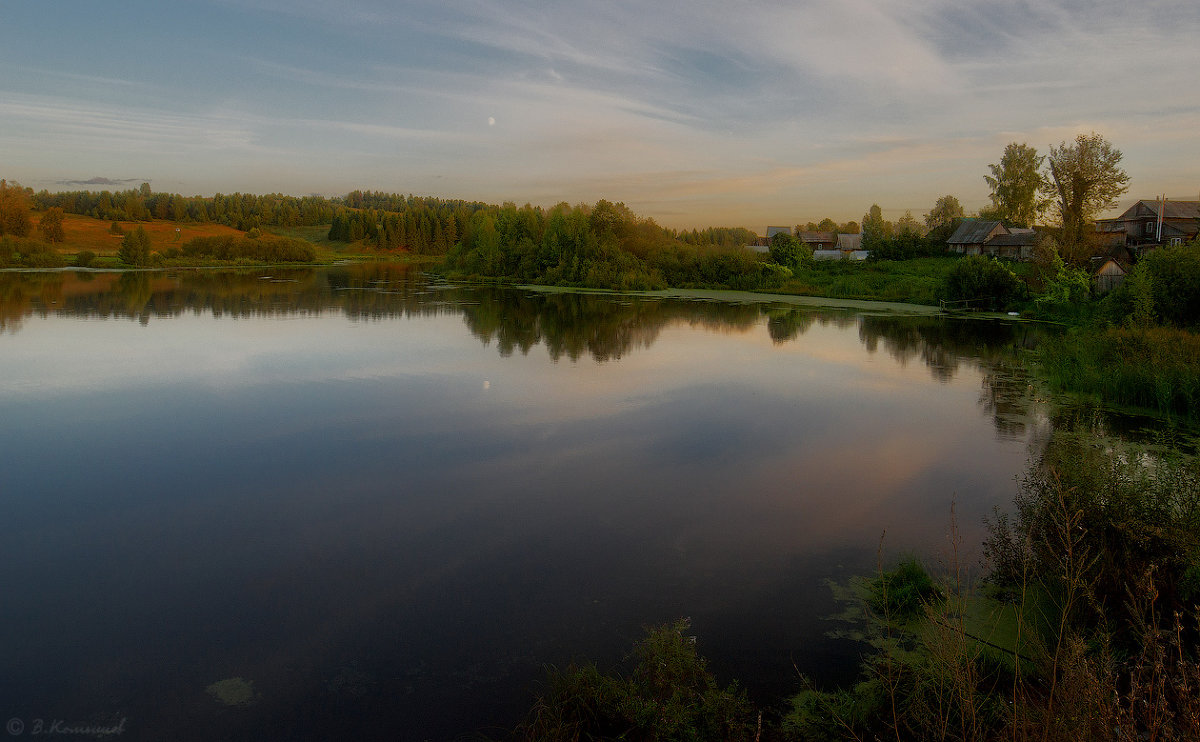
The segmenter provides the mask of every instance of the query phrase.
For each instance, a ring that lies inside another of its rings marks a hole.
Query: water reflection
[[[937,549],[956,492],[967,529],[1010,493],[1026,452],[1010,419],[1020,415],[1022,382],[1010,351],[1024,342],[1020,328],[798,307],[449,286],[386,263],[325,269],[2,275],[0,283],[10,335],[0,336],[0,448],[8,457],[0,531],[0,583],[10,587],[0,631],[23,639],[0,648],[0,696],[65,711],[130,710],[138,736],[183,739],[310,737],[445,738],[506,716],[527,700],[523,684],[540,677],[540,663],[620,656],[642,625],[691,615],[720,673],[741,678],[768,700],[792,690],[792,660],[810,674],[854,668],[857,648],[823,644],[824,577],[870,567],[883,529],[895,549]],[[239,717],[214,708],[206,687],[239,676],[252,681],[262,700]]]

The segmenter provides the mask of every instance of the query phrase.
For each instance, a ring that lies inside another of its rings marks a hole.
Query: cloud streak
[[[1151,192],[1200,180],[1200,141],[1183,133],[1200,111],[1194,72],[1200,62],[1200,7],[1190,0],[1155,0],[1134,6],[1109,0],[1015,0],[762,0],[581,3],[576,0],[416,0],[401,7],[383,0],[255,0],[189,9],[155,5],[138,40],[122,25],[96,14],[88,28],[71,28],[72,13],[59,18],[59,35],[48,34],[35,9],[16,25],[0,62],[47,59],[36,68],[0,64],[0,157],[23,168],[7,176],[33,182],[83,159],[93,172],[144,171],[165,182],[195,182],[194,190],[333,191],[358,187],[537,203],[606,197],[660,209],[672,226],[785,223],[822,217],[857,218],[874,201],[887,208],[929,202],[953,192],[971,209],[987,197],[981,176],[1010,140],[1042,147],[1092,125],[1124,151],[1135,189]],[[181,26],[197,30],[187,45],[169,43]],[[1137,100],[1116,105],[1132,89]]]

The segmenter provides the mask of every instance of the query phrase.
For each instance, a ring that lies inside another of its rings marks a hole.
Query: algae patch
[[[233,677],[218,681],[208,686],[206,690],[211,695],[219,702],[227,706],[244,707],[252,705],[258,701],[259,697],[254,690],[253,681],[240,677]]]

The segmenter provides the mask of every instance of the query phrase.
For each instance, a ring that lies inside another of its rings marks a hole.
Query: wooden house
[[[965,219],[947,241],[948,251],[968,255],[986,255],[1024,261],[1031,260],[1038,237],[1034,230],[1021,228],[1009,228],[999,221],[978,219]]]
[[[1118,217],[1096,221],[1096,229],[1106,244],[1131,248],[1137,253],[1158,245],[1185,244],[1195,239],[1200,230],[1200,201],[1192,201],[1161,199],[1149,200],[1143,199],[1137,202]]]
[[[1107,258],[1093,274],[1093,284],[1097,293],[1104,294],[1122,284],[1128,271],[1115,259]]]

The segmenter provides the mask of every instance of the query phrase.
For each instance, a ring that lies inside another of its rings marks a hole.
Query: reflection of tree
[[[773,343],[777,345],[794,340],[805,333],[809,329],[816,319],[816,313],[793,308],[781,309],[767,310],[767,329]]]
[[[1040,333],[1029,326],[1015,323],[953,320],[942,318],[863,316],[859,326],[860,339],[871,353],[882,344],[890,356],[903,366],[917,358],[928,367],[933,378],[944,383],[951,381],[964,363],[978,368],[983,374],[980,404],[991,415],[998,435],[1003,438],[1016,438],[1024,435],[1033,395],[1030,373],[1016,361],[1018,350],[1035,344]]]
[[[1012,347],[1028,343],[1027,331],[1007,323],[967,322],[925,317],[869,316],[839,310],[772,304],[757,304],[477,287],[459,288],[439,283],[408,267],[392,263],[369,263],[325,268],[154,271],[118,273],[79,273],[73,272],[0,274],[0,327],[14,331],[23,317],[53,311],[76,316],[135,318],[142,322],[190,313],[237,317],[307,315],[337,312],[358,321],[393,317],[460,315],[471,333],[506,356],[543,345],[551,358],[614,360],[655,343],[664,328],[676,323],[723,332],[751,332],[764,322],[771,341],[777,345],[798,339],[816,324],[844,329],[857,325],[860,339],[872,354],[881,346],[901,365],[918,358],[938,381],[949,382],[963,363],[977,364],[985,374],[981,405],[992,414],[1001,436],[1021,435],[1028,385],[1024,371],[1011,362]]]
[[[533,294],[496,290],[477,292],[477,303],[462,306],[464,321],[472,333],[487,344],[495,340],[500,353],[506,356],[519,349],[523,355],[538,343],[543,344],[554,361],[564,356],[574,361],[588,354],[597,361],[615,360],[635,349],[649,348],[657,339],[662,329],[672,323],[683,323],[723,330],[747,331],[757,326],[761,312],[756,306],[711,302],[694,302],[568,293]]]

